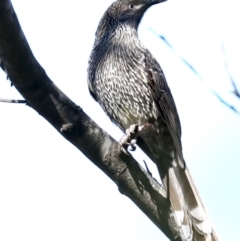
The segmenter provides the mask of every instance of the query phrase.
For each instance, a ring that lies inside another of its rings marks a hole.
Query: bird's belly
[[[132,124],[136,124],[141,125],[147,123],[154,123],[157,119],[157,109],[153,100],[150,92],[146,84],[139,81],[137,83],[118,77],[113,78],[109,78],[105,81],[97,80],[96,85],[97,94],[99,103],[106,113],[114,123],[118,125],[122,130],[126,130]]]

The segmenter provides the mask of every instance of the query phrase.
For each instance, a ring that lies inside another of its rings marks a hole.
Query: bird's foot
[[[136,124],[131,125],[126,131],[126,133],[121,139],[119,143],[122,151],[126,154],[130,155],[129,150],[128,152],[128,147],[130,147],[130,151],[135,151],[136,149],[136,145],[138,134],[141,131],[147,128],[147,127],[151,125],[148,123],[145,124],[140,126]]]

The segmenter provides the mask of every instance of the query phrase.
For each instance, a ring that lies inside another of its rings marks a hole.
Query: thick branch
[[[74,103],[60,90],[55,85],[46,74],[44,70],[37,61],[33,55],[19,24],[17,17],[9,0],[1,0],[0,5],[0,56],[10,80],[31,107],[52,124],[55,129],[82,152],[110,178],[116,183],[121,193],[129,197],[152,221],[156,225],[161,229],[170,240],[181,240],[179,236],[178,228],[174,220],[165,191],[132,157],[123,153],[120,149],[119,144],[104,131],[100,128]]]

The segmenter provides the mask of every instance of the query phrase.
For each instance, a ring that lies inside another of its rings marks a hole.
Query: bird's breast
[[[134,53],[127,49],[123,49],[122,46],[118,46],[109,50],[109,51],[100,62],[96,71],[94,85],[95,91],[97,95],[98,101],[101,106],[113,122],[119,126],[123,131],[132,124],[137,124],[141,125],[147,123],[157,120],[157,110],[150,91],[147,78],[149,77],[145,68],[144,61],[144,55],[141,53]]]

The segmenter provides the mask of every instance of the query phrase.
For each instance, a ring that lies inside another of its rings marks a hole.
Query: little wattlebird
[[[187,241],[214,241],[218,240],[215,235],[207,214],[187,168],[182,154],[181,135],[181,128],[178,113],[170,90],[161,67],[153,56],[143,45],[139,40],[137,30],[143,15],[150,6],[165,1],[163,0],[117,0],[108,8],[101,20],[96,32],[96,37],[92,52],[90,57],[88,71],[88,85],[91,94],[100,105],[113,122],[117,125],[124,131],[132,124],[136,124],[140,126],[147,124],[150,125],[139,133],[138,144],[143,150],[156,164],[163,184],[167,192],[179,231],[182,240]]]

